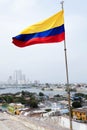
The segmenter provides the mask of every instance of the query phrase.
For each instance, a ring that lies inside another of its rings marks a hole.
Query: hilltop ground
[[[52,119],[49,119],[49,122],[48,119],[42,118],[41,119],[39,118],[37,119],[33,117],[34,118],[29,117],[19,116],[10,115],[6,113],[0,113],[0,130],[58,130],[56,129],[61,130],[68,130],[68,129],[60,127],[57,123],[56,125],[56,122],[52,121]]]

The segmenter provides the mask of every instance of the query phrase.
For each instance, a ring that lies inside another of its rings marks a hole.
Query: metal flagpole
[[[64,39],[64,49],[65,55],[65,59],[66,73],[66,78],[67,82],[68,96],[68,102],[69,108],[69,112],[70,126],[70,130],[72,130],[72,118],[71,114],[72,116],[71,107],[70,94],[69,80],[68,72],[68,68],[67,57],[67,52],[66,45],[66,41]],[[62,9],[63,11],[63,7],[64,1],[61,1]]]

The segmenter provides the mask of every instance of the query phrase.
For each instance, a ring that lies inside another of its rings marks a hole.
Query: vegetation
[[[73,109],[74,108],[77,108],[82,107],[81,102],[77,101],[74,101],[72,104]]]
[[[41,92],[40,91],[39,96],[43,96],[45,95]]]
[[[35,100],[35,98],[31,98],[30,102],[29,103],[31,108],[38,108],[38,102],[39,101]]]
[[[1,99],[3,100],[3,102],[9,103],[14,102],[14,98],[10,95],[5,95],[4,97],[3,95]]]
[[[75,96],[81,97],[87,99],[87,94],[80,93],[76,93]]]
[[[56,101],[60,101],[65,99],[66,98],[61,95],[57,94],[58,95],[54,95],[54,100]]]
[[[34,93],[33,93],[22,91],[21,93],[13,94],[2,94],[0,97],[1,102],[2,100],[3,105],[6,104],[6,105],[10,103],[21,103],[27,106],[30,106],[32,108],[37,108],[38,106],[39,101],[36,99]]]
[[[85,94],[81,93],[76,93],[75,96],[81,97],[85,97]]]

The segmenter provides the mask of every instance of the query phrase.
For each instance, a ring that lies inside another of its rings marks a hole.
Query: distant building
[[[12,76],[9,76],[8,80],[8,84],[13,84],[13,81]]]
[[[21,70],[16,70],[15,72],[14,70],[13,76],[13,80],[14,84],[20,84],[18,85],[22,84],[26,84],[26,78],[24,74],[23,74]]]
[[[73,109],[72,112],[73,119],[80,120],[87,121],[87,108],[75,108],[77,109]]]
[[[14,73],[13,77],[14,81],[16,84],[20,84],[22,79],[22,74],[21,70],[16,70]]]

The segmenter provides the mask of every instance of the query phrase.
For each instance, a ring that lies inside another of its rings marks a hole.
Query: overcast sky
[[[60,0],[0,0],[0,53],[0,81],[6,81],[10,75],[12,75],[15,70],[22,70],[22,71],[30,81],[32,81],[37,80],[41,82],[58,83],[66,83],[65,59],[64,56],[64,46],[63,42],[59,43],[52,44],[46,45],[48,44],[42,45],[36,45],[30,46],[23,48],[16,47],[12,42],[12,37],[18,35],[20,31],[21,31],[26,27],[42,20],[49,17],[57,12],[61,10]],[[66,37],[67,51],[68,59],[69,79],[70,83],[82,83],[86,82],[87,84],[87,0],[79,1],[81,0],[65,0],[64,4],[65,16],[65,23]]]

